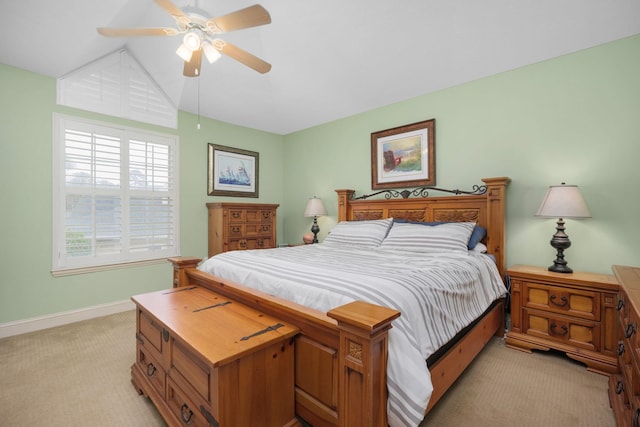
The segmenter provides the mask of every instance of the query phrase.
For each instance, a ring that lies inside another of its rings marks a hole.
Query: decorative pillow
[[[474,227],[473,231],[469,240],[467,244],[467,246],[469,250],[473,250],[476,246],[476,245],[480,244],[481,240],[485,237],[487,233],[487,229],[481,226],[476,224]]]
[[[393,222],[392,218],[387,219],[377,220],[347,221],[340,222],[334,226],[328,236],[324,239],[324,243],[335,244],[340,244],[365,247],[375,247],[379,246],[386,236]]]
[[[478,243],[480,243],[487,233],[487,229],[484,227],[476,224],[474,228],[470,238],[467,244],[468,249],[473,250]],[[413,222],[408,220],[400,219],[394,219],[394,224],[401,223],[407,223],[421,225],[429,226],[433,226],[450,223],[451,222],[441,222],[437,221],[431,222]]]
[[[409,223],[395,223],[382,243],[380,247],[386,249],[394,249],[415,252],[429,253],[446,252],[458,252],[467,253],[468,249],[467,244],[474,229],[475,223],[471,222],[452,222],[431,226],[427,226]]]

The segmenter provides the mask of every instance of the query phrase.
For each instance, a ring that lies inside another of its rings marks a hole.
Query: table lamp
[[[323,216],[327,215],[326,210],[321,200],[315,196],[309,199],[306,208],[304,212],[304,217],[313,217],[313,224],[311,230],[314,236],[312,243],[318,243],[317,234],[320,230],[317,221],[317,216]]]
[[[564,257],[564,250],[570,247],[571,243],[568,236],[565,232],[564,222],[563,218],[590,218],[591,215],[579,190],[576,185],[567,185],[563,183],[558,186],[550,186],[541,205],[536,214],[536,216],[551,218],[559,218],[557,222],[556,231],[550,242],[551,246],[557,250],[556,258],[553,264],[547,270],[560,273],[573,273],[572,269],[568,267]]]

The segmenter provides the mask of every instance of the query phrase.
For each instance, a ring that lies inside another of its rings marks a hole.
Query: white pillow
[[[335,225],[324,241],[324,243],[368,247],[377,247],[384,239],[393,223],[393,218],[377,220],[349,221],[343,221]]]
[[[383,249],[406,250],[404,251],[427,253],[458,252],[468,253],[468,249],[467,245],[475,224],[474,222],[457,222],[453,223],[446,223],[432,226],[407,223],[394,223],[387,236],[380,246]]]

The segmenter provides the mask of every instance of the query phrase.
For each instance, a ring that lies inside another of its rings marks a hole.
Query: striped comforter
[[[387,369],[389,426],[418,426],[422,419],[433,389],[425,360],[433,353],[479,316],[497,299],[507,293],[492,258],[477,252],[431,254],[324,244],[310,245],[275,249],[226,252],[204,261],[198,269],[324,312],[355,300],[362,300],[396,309],[402,313],[389,332],[389,357]]]

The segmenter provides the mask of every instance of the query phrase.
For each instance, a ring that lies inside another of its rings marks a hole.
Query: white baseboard
[[[71,311],[56,313],[49,315],[0,324],[0,338],[2,338],[50,328],[80,321],[104,316],[134,309],[136,305],[128,299],[124,301],[99,305]]]

